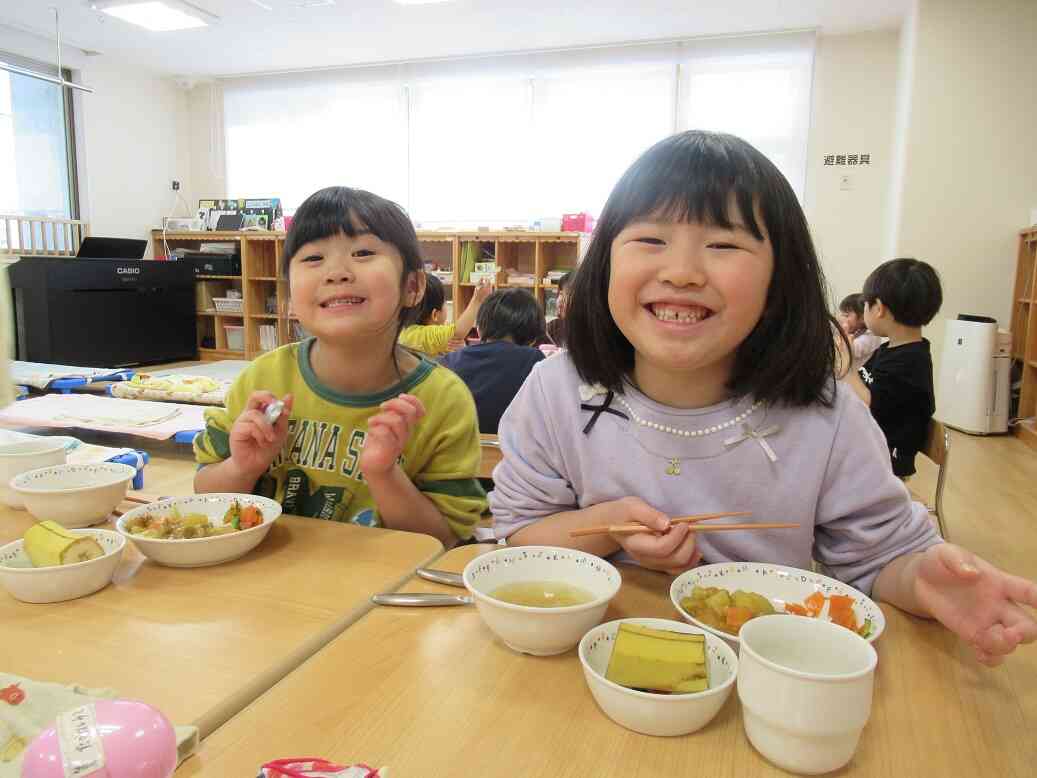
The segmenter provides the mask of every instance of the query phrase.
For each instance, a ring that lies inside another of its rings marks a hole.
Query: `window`
[[[341,184],[366,188],[401,203],[420,226],[457,228],[522,224],[538,218],[585,210],[598,215],[620,174],[648,147],[677,130],[695,128],[727,131],[746,138],[774,161],[802,197],[805,173],[814,41],[812,34],[774,35],[486,57],[231,80],[224,87],[227,183],[229,197],[280,196],[289,211],[319,187]]]
[[[599,215],[612,188],[629,165],[650,146],[673,133],[675,68],[621,68],[568,73],[535,80],[533,166],[535,181],[529,205],[536,209],[534,216],[560,216],[564,213],[586,211]]]
[[[740,136],[755,146],[780,169],[802,201],[805,183],[812,74],[812,57],[806,52],[795,50],[790,52],[758,53],[690,58],[681,65],[680,129],[700,129],[725,132]]]
[[[406,105],[398,84],[338,82],[323,79],[252,89],[225,87],[224,94],[228,195],[235,197],[280,197],[285,207],[293,210],[312,192],[329,185],[343,185],[366,189],[404,204],[407,198]]]
[[[0,171],[0,213],[15,215],[70,218],[77,215],[72,115],[70,90],[32,77],[0,69]],[[40,63],[30,62],[0,52],[0,61],[41,72],[47,75],[56,75],[56,70]],[[71,79],[66,70],[65,79]]]
[[[528,217],[531,198],[528,158],[530,121],[530,87],[528,79],[477,80],[455,79],[417,83],[410,88],[410,137],[411,195],[408,205],[413,217],[425,226],[450,225],[524,222]]]

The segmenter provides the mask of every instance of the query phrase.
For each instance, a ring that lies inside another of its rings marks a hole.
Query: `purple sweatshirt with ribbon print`
[[[752,511],[743,521],[800,523],[799,529],[702,534],[697,539],[705,563],[748,561],[774,563],[808,569],[815,558],[829,574],[869,594],[880,569],[897,557],[941,542],[923,505],[911,500],[905,485],[892,473],[885,439],[863,402],[839,383],[833,407],[794,408],[754,405],[749,397],[691,411],[660,405],[630,386],[601,411],[587,434],[583,430],[607,397],[602,387],[583,385],[568,355],[563,353],[537,364],[500,421],[499,436],[504,457],[493,473],[495,487],[489,496],[497,537],[504,538],[541,517],[635,495],[669,516],[725,511]]]

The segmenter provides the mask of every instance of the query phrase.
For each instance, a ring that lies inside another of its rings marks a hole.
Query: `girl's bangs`
[[[733,226],[729,209],[733,199],[742,223],[759,241],[764,237],[754,212],[754,192],[765,190],[767,186],[755,161],[739,147],[725,142],[724,136],[700,137],[675,136],[661,142],[646,152],[624,175],[606,206],[621,229],[632,222],[645,219],[712,224],[728,229]]]

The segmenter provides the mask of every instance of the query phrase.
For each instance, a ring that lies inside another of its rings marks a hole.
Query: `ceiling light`
[[[219,18],[190,3],[173,0],[153,0],[146,2],[134,2],[130,0],[114,0],[114,2],[100,2],[92,3],[92,7],[107,14],[152,31],[170,31],[197,28],[207,26],[210,20],[215,22]]]

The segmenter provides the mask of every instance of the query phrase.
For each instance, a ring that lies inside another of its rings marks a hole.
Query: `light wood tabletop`
[[[37,605],[22,603],[0,590],[0,669],[35,679],[113,689],[122,696],[143,700],[161,709],[175,724],[197,724],[203,737],[304,661],[370,608],[370,595],[393,588],[443,549],[438,540],[425,535],[283,516],[257,548],[239,560],[200,569],[173,569],[149,562],[128,542],[112,585],[88,597],[62,603]],[[0,508],[0,543],[20,537],[33,521],[28,512]],[[160,490],[171,482],[149,465],[150,486]],[[179,469],[171,466],[169,475],[176,478]]]
[[[647,737],[624,729],[604,716],[588,691],[575,650],[556,657],[529,657],[512,652],[487,630],[473,606],[434,608],[380,607],[364,616],[310,660],[207,739],[197,755],[183,763],[176,777],[253,775],[262,763],[273,758],[306,755],[389,767],[398,778],[452,776],[580,776],[638,778],[685,775],[734,776],[788,776],[756,754],[744,734],[736,690],[713,722],[696,734],[672,738]],[[833,775],[876,776],[1032,776],[1037,677],[982,668],[943,627],[883,606],[888,626],[876,645],[879,657],[872,715],[852,763]],[[610,606],[606,619],[634,616],[676,617],[668,598],[669,576],[624,565],[622,590]],[[467,546],[446,553],[434,566],[457,571],[474,555],[491,547]],[[403,586],[401,591],[459,591],[416,579]],[[1008,663],[1030,662],[1030,657],[1016,655]]]

